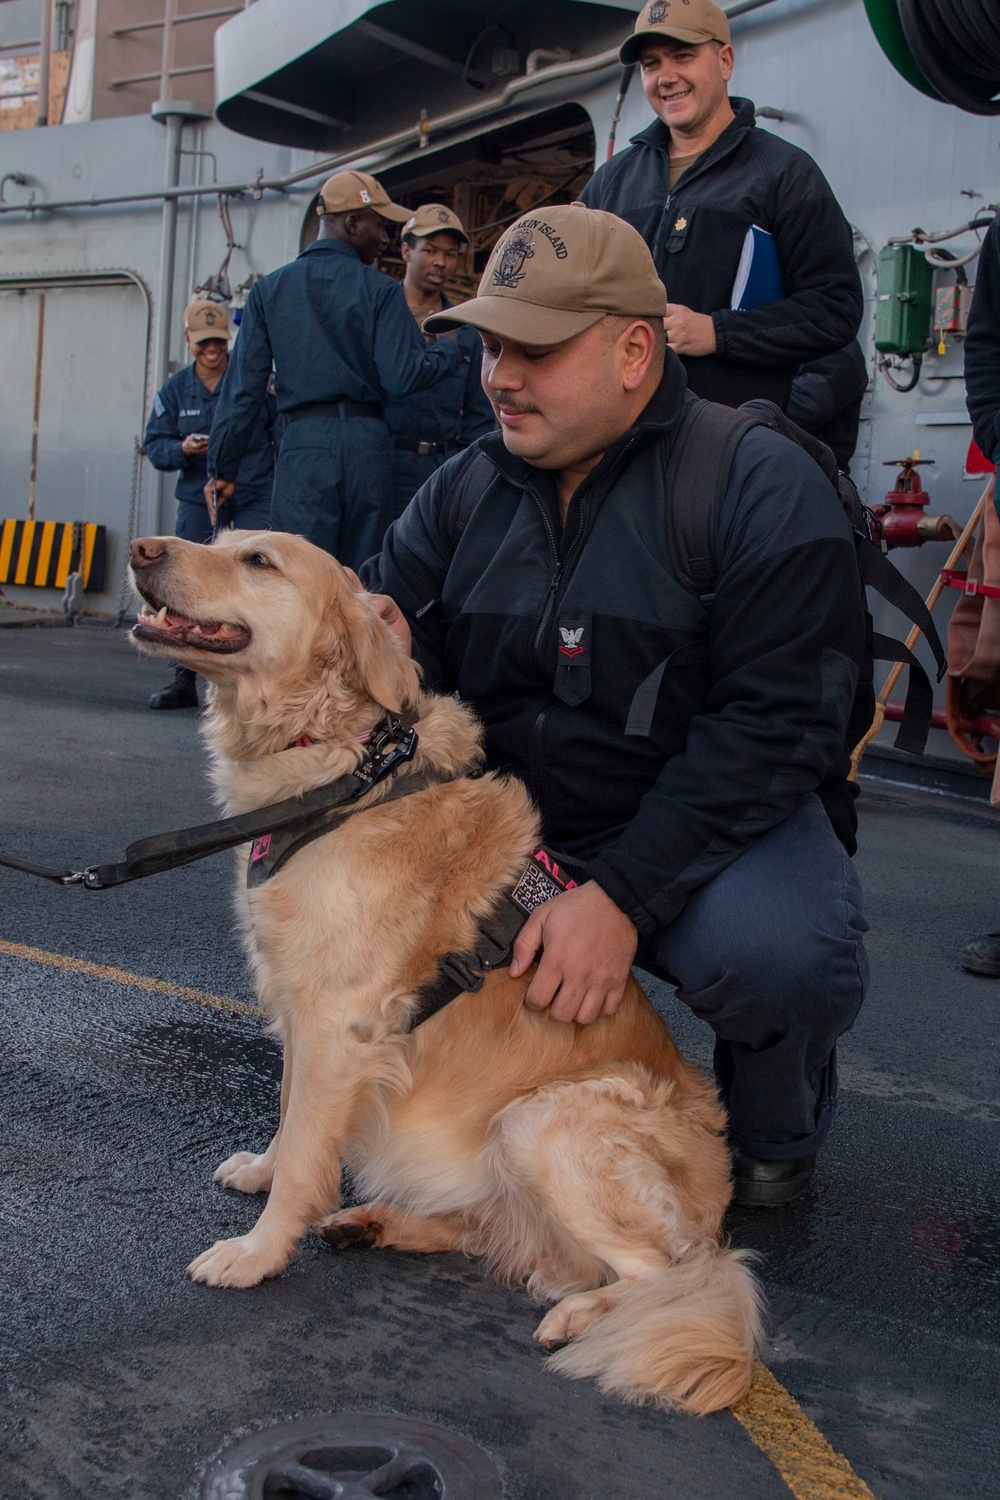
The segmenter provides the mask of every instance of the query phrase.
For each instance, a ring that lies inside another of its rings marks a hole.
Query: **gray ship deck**
[[[215,1238],[249,1228],[258,1204],[211,1186],[212,1166],[233,1149],[267,1140],[276,1114],[278,1059],[258,1020],[219,1008],[227,999],[253,1003],[229,921],[229,869],[218,859],[126,888],[94,895],[0,872],[3,1144],[0,1494],[37,1497],[172,1497],[197,1493],[197,1469],[236,1430],[301,1413],[368,1409],[423,1418],[472,1437],[502,1464],[509,1496],[535,1500],[774,1499],[876,1496],[878,1500],[981,1500],[998,1482],[995,1394],[1000,1387],[1000,1114],[996,1086],[1000,984],[960,972],[955,953],[966,936],[999,925],[998,818],[986,806],[869,783],[863,805],[862,869],[867,888],[874,978],[868,1005],[841,1050],[841,1116],[809,1197],[779,1214],[732,1213],[734,1242],[760,1250],[772,1317],[763,1359],[804,1412],[760,1447],[730,1413],[699,1421],[630,1407],[549,1375],[530,1336],[538,1315],[523,1291],[502,1289],[461,1258],[332,1252],[312,1240],[282,1279],[245,1293],[210,1291],[184,1281],[185,1263]],[[130,838],[211,816],[192,714],[150,714],[144,704],[161,671],[133,654],[120,631],[0,631],[0,741],[6,785],[2,845],[43,863],[117,858]],[[657,995],[688,1054],[707,1062],[709,1037],[664,990]],[[832,1470],[807,1416],[854,1471]],[[56,965],[58,955],[85,961],[77,970]]]

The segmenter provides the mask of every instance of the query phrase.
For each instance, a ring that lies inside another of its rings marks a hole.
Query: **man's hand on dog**
[[[390,596],[382,594],[368,594],[369,602],[376,613],[386,624],[402,646],[407,656],[411,655],[412,641],[410,627],[398,606]],[[362,593],[366,592],[357,575],[351,568],[344,568],[346,573],[356,591]]]
[[[513,978],[525,973],[542,949],[538,968],[525,996],[525,1004],[540,1011],[548,1007],[554,1020],[587,1024],[603,1016],[612,1016],[620,1004],[638,943],[637,928],[595,881],[590,881],[574,890],[566,891],[534,910],[515,942],[510,972]]]

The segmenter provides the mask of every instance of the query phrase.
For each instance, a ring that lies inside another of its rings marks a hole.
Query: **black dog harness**
[[[582,869],[541,844],[532,853],[524,869],[512,887],[499,895],[489,915],[479,921],[476,940],[471,951],[447,954],[440,960],[437,978],[420,995],[409,1024],[411,1030],[428,1019],[463,992],[476,992],[482,987],[489,972],[509,965],[516,938],[534,910],[563,892],[575,888],[589,877]]]
[[[398,767],[413,759],[419,741],[412,716],[387,713],[370,735],[364,758],[356,771],[294,798],[211,823],[151,836],[128,845],[123,862],[60,870],[0,855],[0,865],[64,885],[79,884],[90,891],[111,888],[187,865],[248,842],[252,845],[247,867],[247,888],[260,887],[305,845],[342,825],[350,816],[453,779],[452,773],[425,771],[397,779]],[[462,993],[480,990],[489,972],[509,964],[516,937],[535,908],[588,878],[580,869],[541,845],[533,853],[514,886],[500,895],[488,916],[481,920],[472,950],[443,956],[437,978],[420,996],[408,1024],[411,1030]],[[382,798],[364,807],[358,805],[365,795],[390,777],[394,778]]]

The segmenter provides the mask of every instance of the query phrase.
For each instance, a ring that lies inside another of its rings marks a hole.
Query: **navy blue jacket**
[[[796,367],[847,345],[857,334],[864,307],[849,225],[821,171],[806,152],[755,126],[755,108],[749,100],[732,98],[735,119],[670,189],[669,130],[659,118],[632,139],[632,145],[599,168],[580,196],[586,205],[612,212],[635,226],[648,244],[670,301],[713,316],[717,354],[684,360],[691,389],[702,396],[734,407],[753,397],[767,397],[785,406]],[[745,311],[731,310],[732,293],[746,234],[753,224],[774,236],[785,292],[785,298]]]
[[[462,448],[494,429],[496,423],[492,407],[481,386],[482,343],[478,331],[463,325],[456,331],[460,346],[468,355],[470,361],[431,388],[389,403],[385,412],[386,421],[393,435],[411,442],[428,441],[449,448]],[[441,297],[444,309],[454,305],[448,298]]]
[[[346,399],[385,406],[389,400],[424,388],[464,367],[465,353],[454,340],[442,340],[428,345],[416,325],[399,282],[365,264],[352,247],[336,239],[318,239],[294,260],[255,283],[249,294],[225,379],[208,459],[209,474],[228,479],[234,474],[253,427],[254,415],[273,371],[279,412],[310,404]]]
[[[995,461],[1000,457],[1000,213],[985,235],[980,254],[965,343],[965,378],[968,409],[973,422],[975,439],[984,456]]]
[[[853,539],[838,498],[816,464],[796,445],[764,428],[753,429],[738,446],[720,516],[716,594],[710,613],[680,582],[671,564],[665,516],[664,468],[686,399],[681,363],[669,354],[663,382],[636,424],[613,445],[576,491],[561,529],[554,477],[506,451],[502,433],[491,434],[438,469],[387,534],[383,551],[361,570],[365,585],[397,600],[413,631],[414,651],[431,687],[460,694],[483,719],[489,764],[524,779],[541,810],[545,835],[554,846],[589,862],[592,874],[644,935],[674,920],[693,890],[723,870],[750,842],[782,821],[806,792],[819,791],[844,842],[852,848],[854,823],[845,735],[864,651],[864,613]],[[630,708],[638,686],[666,661],[648,738],[625,735]],[[700,663],[669,664],[672,652],[704,644]]]
[[[204,505],[204,489],[208,476],[207,455],[185,455],[182,450],[182,440],[193,433],[210,434],[219,405],[223,381],[210,392],[199,378],[193,363],[172,375],[157,394],[145,433],[144,446],[147,457],[156,469],[179,472],[175,493],[178,501]],[[273,433],[277,412],[273,396],[262,393],[255,406],[244,455],[236,473],[236,489],[233,499],[237,507],[245,502],[270,497],[273,484],[275,447]]]

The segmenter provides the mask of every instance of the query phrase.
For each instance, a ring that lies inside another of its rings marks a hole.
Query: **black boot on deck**
[[[179,666],[175,668],[174,680],[166,687],[150,696],[149,705],[150,709],[173,709],[198,708],[199,704],[196,683],[196,672],[185,667]]]
[[[733,1203],[747,1207],[777,1208],[793,1201],[804,1193],[812,1178],[816,1157],[812,1155],[793,1160],[777,1161],[762,1160],[745,1155],[737,1150],[735,1154]]]
[[[992,977],[1000,977],[1000,933],[992,932],[972,940],[965,946],[960,956],[961,966],[969,972]]]

